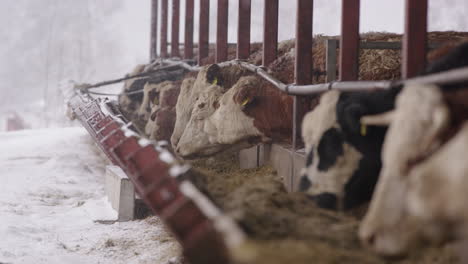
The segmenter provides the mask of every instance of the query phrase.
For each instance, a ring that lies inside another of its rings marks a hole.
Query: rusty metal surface
[[[152,0],[151,9],[151,16],[150,45],[150,62],[153,62],[157,57],[157,43],[158,15],[158,0]]]
[[[331,82],[336,80],[337,70],[337,54],[338,40],[334,39],[327,39],[326,41],[325,39],[326,53],[326,71],[327,75],[326,76],[326,80],[327,82]]]
[[[85,95],[77,94],[71,99],[69,103],[77,117],[93,138],[102,151],[108,156],[112,163],[121,167],[133,183],[138,194],[145,202],[163,221],[182,245],[184,254],[188,261],[193,264],[205,263],[210,264],[229,263],[228,249],[238,245],[244,241],[244,235],[233,221],[225,216],[190,182],[186,179],[189,172],[190,167],[179,162],[165,147],[163,143],[150,141],[142,138],[130,129],[131,125],[120,114],[115,112],[115,107],[105,100],[95,99]]]
[[[215,59],[216,63],[222,62],[228,60],[228,18],[229,0],[218,0],[217,14],[216,45],[216,52]]]
[[[168,34],[168,0],[161,0],[161,20],[160,47],[160,55],[162,58],[166,58],[168,54],[167,51],[167,46],[168,38],[167,40]]]
[[[262,65],[267,66],[277,58],[278,44],[278,27],[279,5],[278,0],[264,0],[264,9],[263,40],[263,59]]]
[[[209,8],[210,4],[210,0],[200,0],[199,24],[199,38],[198,61],[198,65],[203,65],[203,59],[209,56],[209,20],[210,12]]]
[[[238,26],[237,47],[237,59],[248,59],[250,55],[251,27],[251,0],[239,0]]]
[[[174,57],[180,57],[179,44],[179,34],[180,8],[180,0],[172,0],[172,16],[171,37],[171,56]]]
[[[339,75],[341,81],[351,81],[358,80],[358,76],[359,72],[358,68],[359,52],[359,29],[360,7],[360,0],[342,0],[342,21],[340,47],[340,54]]]
[[[296,46],[295,53],[296,51],[295,64],[295,83],[298,85],[303,85],[312,83],[312,75],[313,59],[312,55],[313,33],[313,10],[314,0],[297,0],[297,11],[296,34]],[[293,113],[292,145],[293,152],[295,152],[298,146],[302,144],[300,135],[302,121],[307,111],[306,108],[308,102],[308,98],[294,96]],[[291,171],[290,186],[294,186],[295,170],[295,165],[293,155],[291,155],[292,166]]]
[[[193,59],[193,40],[194,18],[194,0],[186,0],[185,11],[185,21],[184,42],[184,59]]]
[[[403,38],[402,53],[402,78],[410,78],[415,76],[424,70],[426,63],[427,39],[427,24],[428,0],[406,0],[405,7],[405,30]]]

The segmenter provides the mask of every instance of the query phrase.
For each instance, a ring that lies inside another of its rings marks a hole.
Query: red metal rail
[[[342,0],[342,14],[340,54],[340,65],[339,72],[341,81],[353,81],[358,80],[359,70],[358,72],[359,49],[359,28],[360,0]]]
[[[216,53],[215,60],[217,63],[225,61],[228,59],[228,16],[229,0],[218,0],[217,19],[216,49]]]
[[[203,64],[203,59],[209,56],[209,18],[210,14],[209,10],[210,2],[209,0],[200,0],[199,24],[199,39],[198,60],[198,64],[202,66]]]
[[[160,42],[161,40],[160,47],[160,54],[161,58],[166,58],[168,54],[167,53],[167,47],[168,27],[168,0],[161,0],[161,25]]]
[[[193,40],[194,18],[194,0],[186,0],[186,11],[185,18],[186,16],[185,23],[184,45],[184,59],[192,59],[194,55],[193,48]]]
[[[180,0],[172,0],[172,17],[171,38],[171,56],[174,57],[178,57],[180,56],[179,43],[179,31],[180,11]]]
[[[238,24],[237,51],[237,59],[246,59],[250,56],[250,52],[251,16],[251,0],[239,0]]]
[[[158,18],[158,0],[152,0],[151,11],[151,26],[150,47],[150,62],[153,62],[157,57],[157,38]]]
[[[186,179],[189,172],[189,167],[177,161],[175,157],[163,147],[165,143],[152,142],[141,138],[131,129],[131,124],[125,122],[122,116],[117,112],[111,103],[78,94],[68,102],[77,117],[112,163],[121,167],[133,183],[137,192],[151,209],[158,215],[170,229],[182,246],[187,260],[193,264],[212,263],[210,264],[229,263],[229,249],[242,243],[244,239],[244,235],[232,220],[222,215],[218,209]]]

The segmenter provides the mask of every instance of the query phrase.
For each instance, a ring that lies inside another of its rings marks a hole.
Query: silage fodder
[[[361,49],[359,55],[359,80],[394,80],[401,78],[401,50],[383,49]],[[280,42],[278,48],[278,58],[268,66],[274,76],[283,82],[289,84],[294,82],[295,39]],[[313,46],[312,50],[313,56],[313,83],[324,83],[326,70],[326,40],[331,39],[339,40],[339,36],[331,36],[315,35],[313,41]],[[431,43],[443,44],[452,43],[456,43],[468,39],[468,32],[456,32],[450,31],[438,32],[428,32],[428,41]],[[363,42],[401,42],[402,38],[401,34],[382,32],[369,32],[361,34],[360,39]],[[434,50],[428,53],[428,61],[432,61]],[[339,56],[337,56],[336,67],[339,67],[338,60]],[[337,48],[337,55],[341,51]]]
[[[194,170],[192,179],[196,186],[210,198],[228,215],[238,223],[249,237],[249,241],[233,252],[234,259],[240,264],[261,263],[339,263],[394,263],[379,258],[361,247],[357,234],[359,219],[349,214],[324,210],[316,207],[314,203],[302,193],[287,193],[280,178],[270,166],[254,169],[240,170],[234,153],[220,155],[214,158],[200,160],[193,162]],[[422,251],[414,252],[410,257],[397,263],[409,264],[418,263],[454,263],[455,259],[450,249],[429,249]]]

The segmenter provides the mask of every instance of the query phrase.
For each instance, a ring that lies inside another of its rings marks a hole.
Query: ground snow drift
[[[0,263],[167,263],[170,259],[179,255],[178,245],[163,227],[161,221],[155,217],[144,220],[107,225],[94,222],[98,220],[110,220],[116,218],[116,214],[109,205],[104,194],[104,173],[107,162],[96,148],[85,130],[81,128],[67,128],[61,129],[29,130],[0,134]]]

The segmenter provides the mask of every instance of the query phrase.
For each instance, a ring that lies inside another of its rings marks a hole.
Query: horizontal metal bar
[[[399,84],[415,84],[413,83],[429,84],[444,85],[457,83],[468,82],[468,67],[457,69],[435,74],[428,75],[406,80],[396,81],[357,81],[335,82],[331,82],[319,84],[307,85],[296,85],[292,84],[286,85],[266,72],[265,68],[247,63],[242,61],[234,60],[235,61],[225,62],[224,65],[239,65],[246,69],[255,73],[282,91],[287,93],[290,95],[312,95],[321,93],[329,90],[350,91],[380,90],[387,89]]]

